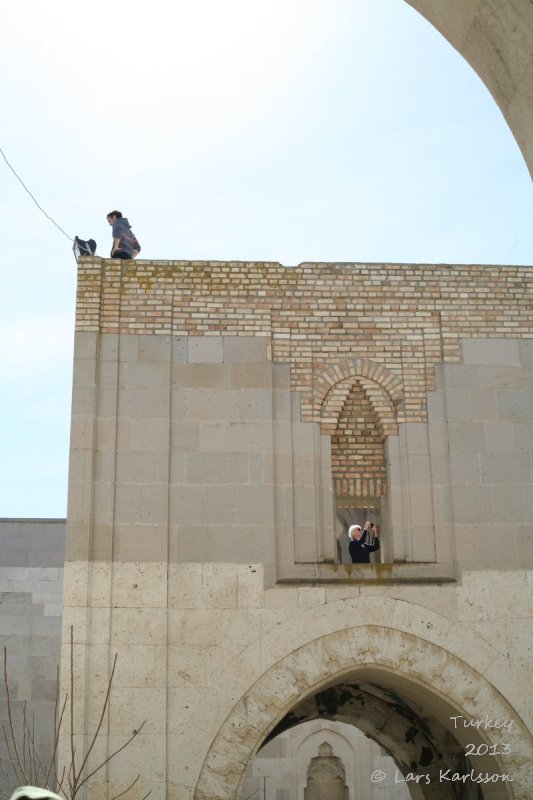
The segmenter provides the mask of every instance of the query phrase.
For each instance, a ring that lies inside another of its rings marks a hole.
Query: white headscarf
[[[39,787],[31,786],[21,786],[12,793],[10,800],[19,800],[25,797],[30,799],[28,800],[65,800],[63,798],[53,792]]]

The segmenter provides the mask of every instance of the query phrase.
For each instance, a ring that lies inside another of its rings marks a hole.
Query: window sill
[[[286,565],[278,565],[276,583],[298,583],[311,581],[315,583],[361,583],[384,584],[411,583],[430,583],[453,582],[458,580],[456,565],[452,563],[420,563],[371,564],[367,565],[355,564],[339,564],[325,563]]]

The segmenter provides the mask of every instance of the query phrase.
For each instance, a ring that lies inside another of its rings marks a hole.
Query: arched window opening
[[[363,500],[375,500],[386,493],[386,471],[383,428],[369,394],[369,390],[357,379],[352,385],[343,405],[332,440],[332,470],[336,498],[357,498],[359,502]]]
[[[338,525],[337,534],[337,558],[340,563],[350,563],[348,531],[350,525],[358,524],[364,527],[367,521],[373,523],[373,531],[378,535],[383,534],[382,498],[387,494],[387,479],[385,449],[386,436],[395,421],[391,402],[381,387],[369,379],[360,377],[339,383],[332,389],[329,406],[333,408],[335,396],[339,413],[334,427],[330,416],[332,473]],[[383,560],[381,549],[370,556],[371,563],[378,563]]]

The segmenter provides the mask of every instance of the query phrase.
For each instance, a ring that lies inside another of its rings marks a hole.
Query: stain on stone
[[[412,726],[406,731],[405,736],[405,742],[410,742],[414,740],[419,731],[417,727]]]
[[[421,752],[419,758],[419,762],[420,766],[425,767],[429,765],[433,760],[433,754],[432,749],[426,746],[422,746]]]

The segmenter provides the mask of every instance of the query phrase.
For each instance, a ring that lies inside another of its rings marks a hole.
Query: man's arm
[[[376,551],[380,549],[380,545],[379,538],[377,535],[374,538],[374,543],[372,544],[365,543],[362,545],[366,551],[371,552],[372,552]]]

